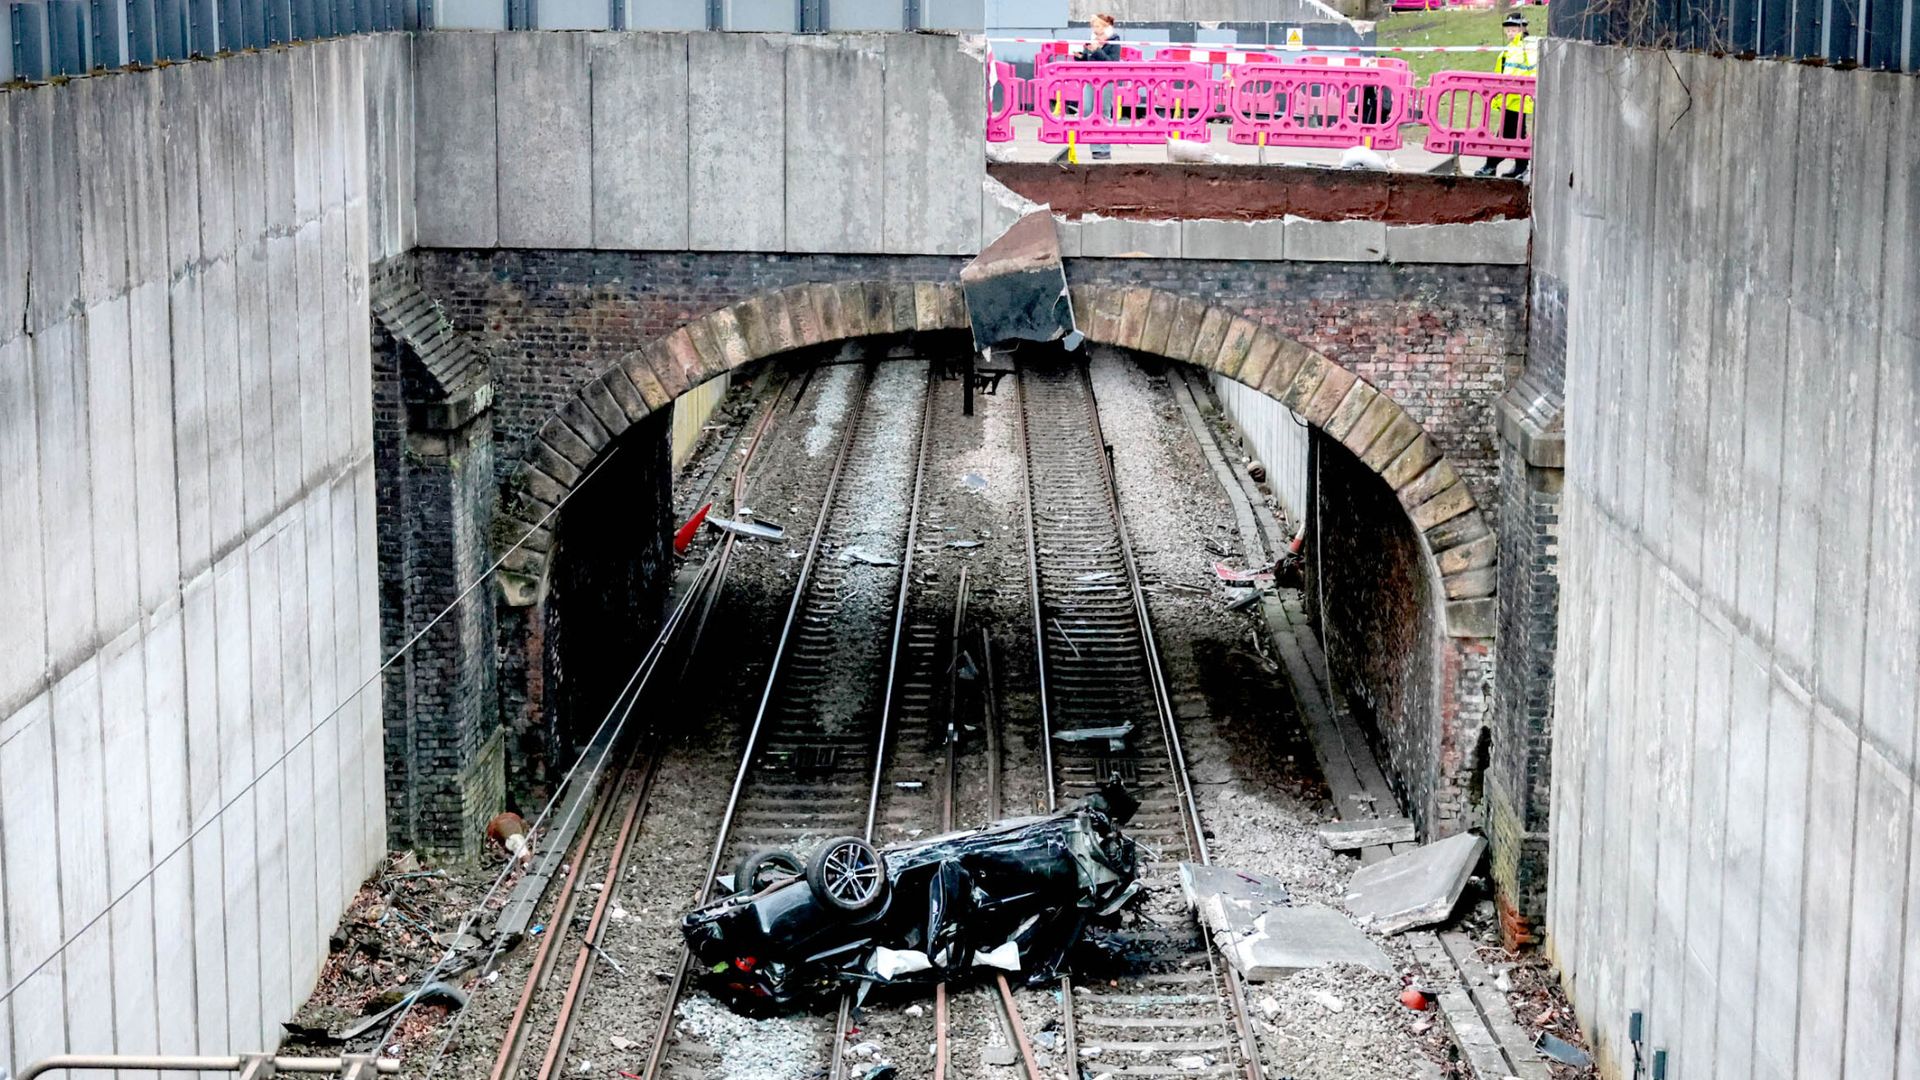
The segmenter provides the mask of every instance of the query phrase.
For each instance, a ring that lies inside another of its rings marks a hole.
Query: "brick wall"
[[[1506,385],[1507,374],[1524,360],[1526,344],[1526,268],[1522,266],[1220,262],[1158,259],[1088,260],[1071,260],[1068,274],[1075,281],[1156,286],[1200,296],[1275,328],[1355,372],[1395,399],[1437,442],[1466,479],[1478,504],[1491,508],[1498,470],[1492,407]]]
[[[710,310],[789,285],[816,281],[952,279],[966,260],[931,256],[798,256],[737,253],[661,253],[601,251],[485,251],[419,250],[412,255],[426,293],[440,300],[455,325],[475,338],[494,360],[496,438],[502,450],[499,463],[503,478],[518,460],[520,448],[547,416],[567,402],[586,380],[603,372],[614,360]]]
[[[1441,631],[1436,620],[1433,585],[1416,537],[1387,485],[1342,447],[1316,432],[1312,436],[1309,479],[1310,501],[1307,562],[1309,607],[1322,635],[1332,677],[1373,740],[1375,750],[1420,824],[1426,826],[1436,776],[1429,765],[1437,742],[1427,717],[1437,715],[1439,700],[1436,665]]]
[[[1498,634],[1501,645],[1488,779],[1487,825],[1505,935],[1511,944],[1532,941],[1545,914],[1556,654],[1560,595],[1560,541],[1563,474],[1559,454],[1539,450],[1559,435],[1565,376],[1566,304],[1564,285],[1550,275],[1537,273],[1533,281],[1528,354],[1524,371],[1507,397],[1510,435],[1500,445]]]

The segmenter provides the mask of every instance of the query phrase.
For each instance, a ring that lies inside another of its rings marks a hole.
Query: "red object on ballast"
[[[676,554],[684,555],[690,545],[691,541],[705,520],[712,506],[710,502],[701,507],[688,521],[676,531],[674,539],[674,549]]]
[[[1399,1000],[1405,1007],[1417,1011],[1425,1011],[1428,1007],[1428,1001],[1426,996],[1420,989],[1410,986],[1402,991]]]

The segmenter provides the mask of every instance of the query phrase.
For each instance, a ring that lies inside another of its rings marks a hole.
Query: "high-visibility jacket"
[[[1537,57],[1524,38],[1508,45],[1497,58],[1496,74],[1535,77],[1537,68]],[[1502,96],[1499,106],[1508,111],[1519,111],[1531,116],[1534,107],[1533,96],[1529,94],[1510,93]]]

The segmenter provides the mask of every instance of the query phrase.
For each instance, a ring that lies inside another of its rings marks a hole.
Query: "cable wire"
[[[620,451],[617,445],[599,458],[572,489],[452,600],[336,706],[269,763],[169,851],[119,893],[102,910],[61,941],[60,945],[0,993],[0,1004],[7,1001],[113,911],[121,903],[218,820],[341,713],[424,638],[426,634],[464,602],[473,591],[492,579],[492,575],[536,532],[542,529],[577,492],[582,491],[599,470]]]

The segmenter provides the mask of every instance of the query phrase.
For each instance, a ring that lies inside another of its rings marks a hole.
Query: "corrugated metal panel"
[[[1307,503],[1309,429],[1288,409],[1262,393],[1215,374],[1211,379],[1215,394],[1227,416],[1240,431],[1248,446],[1267,470],[1267,483],[1291,523],[1303,521]]]
[[[722,375],[688,392],[673,403],[671,443],[672,466],[676,471],[688,460],[698,442],[702,429],[725,396],[730,386],[730,376]]]

